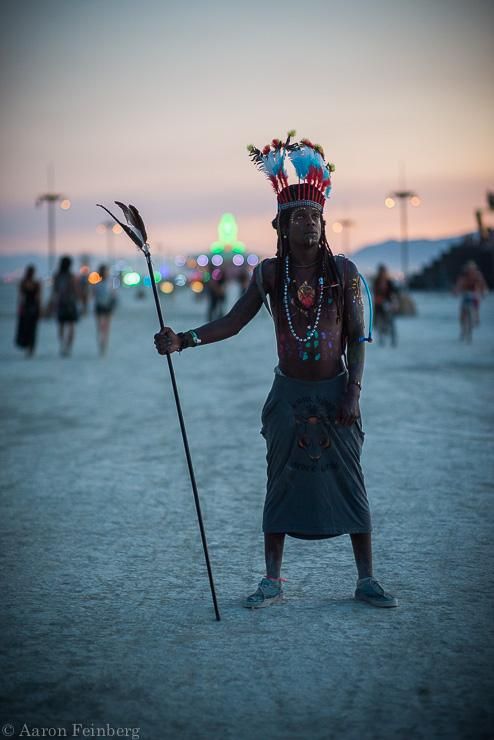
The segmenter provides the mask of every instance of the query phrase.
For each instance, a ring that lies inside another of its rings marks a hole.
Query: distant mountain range
[[[365,247],[351,254],[351,258],[356,264],[362,273],[373,274],[379,264],[385,264],[390,271],[395,274],[401,272],[401,243],[396,240],[390,240]],[[409,274],[413,274],[431,262],[440,254],[461,241],[464,236],[435,240],[419,240],[409,241],[408,248]]]
[[[362,273],[371,274],[375,272],[378,264],[384,263],[392,273],[399,273],[401,268],[401,257],[400,242],[393,239],[364,247],[352,253],[351,258],[355,262]],[[408,246],[409,254],[409,268],[410,274],[416,272],[436,258],[441,253],[464,238],[460,236],[436,240],[420,240],[410,241]],[[0,255],[0,278],[4,280],[15,280],[22,276],[25,266],[32,263],[36,268],[38,275],[47,275],[47,259],[44,255],[23,253],[13,255]],[[91,255],[91,266],[96,267],[103,260],[97,255]],[[77,269],[80,263],[79,258],[74,257],[74,265]]]

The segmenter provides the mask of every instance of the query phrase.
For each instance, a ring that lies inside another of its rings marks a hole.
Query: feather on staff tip
[[[129,203],[129,208],[133,215],[135,224],[141,232],[145,242],[147,242],[147,234],[145,226],[142,218],[137,208],[133,205]]]

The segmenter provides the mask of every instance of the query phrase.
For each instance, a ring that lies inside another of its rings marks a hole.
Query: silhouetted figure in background
[[[26,269],[22,280],[19,286],[18,319],[16,335],[16,343],[18,347],[26,350],[26,357],[31,357],[34,353],[36,342],[37,326],[40,315],[41,307],[41,287],[40,282],[35,279],[35,266],[29,265]]]
[[[218,268],[213,271],[213,278],[207,283],[208,289],[209,306],[208,307],[208,321],[210,321],[221,318],[224,314],[224,305],[226,294],[226,280],[225,273]]]
[[[53,287],[52,304],[55,311],[58,323],[60,346],[60,352],[62,356],[69,356],[71,352],[72,348],[75,330],[75,324],[79,318],[78,303],[79,295],[77,281],[71,270],[72,258],[65,256],[61,258],[58,270],[54,277]]]
[[[80,270],[80,274],[77,281],[78,283],[78,289],[79,297],[81,308],[81,315],[85,316],[88,310],[89,294],[89,269],[88,265],[83,263]]]
[[[241,297],[248,289],[251,277],[249,270],[245,268],[241,268],[238,273],[237,279],[239,284],[239,297]]]
[[[378,269],[374,282],[374,297],[375,325],[378,332],[380,345],[384,345],[386,336],[389,335],[392,347],[397,345],[397,337],[395,323],[395,315],[399,307],[399,301],[398,292],[394,283],[390,277],[386,266],[381,264]]]
[[[459,317],[460,325],[460,339],[471,343],[472,339],[473,328],[479,325],[479,317],[480,301],[484,295],[488,292],[488,287],[482,273],[475,262],[471,260],[464,265],[455,285],[454,293],[461,296]]]
[[[116,304],[116,297],[111,278],[108,273],[108,269],[106,265],[102,264],[97,270],[102,280],[93,287],[95,315],[96,319],[98,347],[100,355],[104,355],[107,349],[112,313]]]

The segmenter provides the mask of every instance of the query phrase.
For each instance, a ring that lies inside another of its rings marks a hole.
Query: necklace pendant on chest
[[[315,289],[305,281],[300,285],[297,291],[297,297],[300,303],[305,309],[309,309],[313,307],[315,302]]]
[[[285,279],[283,291],[283,302],[290,333],[299,343],[305,343],[311,340],[318,328],[321,316],[322,304],[324,285],[324,281],[322,275],[318,279],[319,295],[314,319],[306,330],[305,337],[300,337],[295,330],[289,306],[289,287],[292,283],[289,273],[289,258],[286,254],[285,261]],[[302,299],[304,293],[307,298],[310,290],[312,293],[312,299],[308,307],[309,308],[313,306],[315,302],[315,290],[305,281],[297,292],[297,297],[301,304],[304,305]]]

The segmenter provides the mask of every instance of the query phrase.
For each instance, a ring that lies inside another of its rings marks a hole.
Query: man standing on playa
[[[266,572],[256,591],[242,602],[249,608],[266,607],[283,599],[281,568],[285,535],[303,539],[323,539],[350,533],[358,574],[355,598],[377,607],[396,607],[397,599],[385,591],[373,576],[370,515],[360,462],[363,434],[360,417],[359,401],[364,364],[363,308],[358,271],[353,263],[343,257],[334,258],[325,235],[323,208],[331,189],[331,176],[334,166],[326,164],[322,148],[305,139],[298,143],[290,143],[296,132],[290,132],[285,142],[275,139],[262,150],[248,147],[252,160],[271,182],[277,196],[278,212],[273,224],[278,234],[276,257],[263,261],[256,269],[248,289],[225,317],[178,335],[168,327],[155,335],[155,345],[161,355],[222,340],[237,334],[258,312],[264,303],[274,318],[279,362],[272,387],[262,411],[262,432],[267,444],[268,478],[263,520]],[[294,166],[298,180],[297,184],[288,185],[287,160]]]

